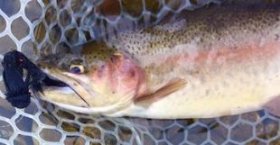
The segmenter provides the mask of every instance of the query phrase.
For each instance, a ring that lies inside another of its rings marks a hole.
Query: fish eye
[[[76,74],[80,74],[84,73],[85,69],[84,70],[84,66],[80,65],[71,65],[70,68],[70,72]]]

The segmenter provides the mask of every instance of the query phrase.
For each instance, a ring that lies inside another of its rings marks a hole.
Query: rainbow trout
[[[262,6],[258,5],[250,6],[233,5],[213,6],[189,12],[184,12],[174,20],[167,20],[156,26],[132,32],[123,32],[108,42],[94,42],[84,45],[79,53],[53,54],[38,61],[39,66],[50,76],[66,83],[64,87],[45,86],[44,93],[39,93],[41,98],[68,109],[78,112],[118,117],[119,116],[132,116],[150,118],[172,119],[177,118],[204,118],[238,114],[261,109],[267,106],[275,113],[279,113],[276,102],[279,102],[280,86],[280,4]]]

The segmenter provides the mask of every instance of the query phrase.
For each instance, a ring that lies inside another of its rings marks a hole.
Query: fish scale
[[[168,45],[171,49],[172,44],[189,43],[197,39],[202,42],[197,44],[208,46],[221,41],[231,41],[229,42],[224,42],[229,44],[233,41],[239,42],[248,36],[256,31],[264,31],[268,26],[275,25],[275,22],[279,22],[279,15],[275,12],[270,12],[270,10],[265,10],[264,12],[256,10],[249,13],[244,14],[236,8],[238,14],[228,13],[227,8],[207,10],[207,8],[199,12],[185,12],[185,19],[174,23],[185,23],[180,27],[183,28],[171,33],[164,27],[170,28],[170,24],[166,26],[156,26],[150,30],[141,30],[137,32],[132,32],[128,34],[120,34],[116,39],[109,42],[114,47],[128,51],[133,55],[141,55],[150,51],[160,51]],[[244,31],[251,34],[244,35],[242,37],[237,34],[241,32]],[[212,47],[199,47],[207,49]],[[232,37],[228,38],[223,39],[223,37]],[[257,15],[257,17],[252,17],[253,15]],[[176,26],[176,24],[172,24],[172,26]],[[177,39],[171,39],[175,37]],[[226,14],[219,14],[224,13]],[[239,36],[234,35],[236,34]]]
[[[90,56],[96,61],[85,60],[90,64],[84,67],[88,71],[81,74],[74,74],[46,62],[39,61],[40,66],[45,69],[50,76],[65,82],[74,90],[72,94],[76,99],[76,103],[84,100],[90,106],[81,106],[69,103],[66,99],[53,99],[59,95],[63,96],[63,92],[49,90],[42,94],[42,98],[71,110],[92,113],[100,113],[104,115],[117,117],[124,116],[142,117],[158,119],[201,118],[217,117],[227,115],[232,115],[261,109],[269,101],[274,100],[279,93],[280,78],[278,78],[280,65],[280,50],[278,46],[280,42],[277,38],[280,32],[280,4],[262,5],[257,4],[251,5],[226,4],[222,5],[209,6],[201,10],[185,11],[168,21],[168,18],[155,26],[134,31],[121,33],[116,37],[112,36],[111,41],[96,42],[90,43],[81,48],[81,57]],[[108,59],[102,59],[96,54],[99,50]],[[71,66],[71,61],[63,59],[58,61]],[[118,52],[108,53],[106,52],[115,48]],[[180,28],[168,30],[168,28],[177,27],[179,24]],[[94,66],[99,61],[101,65]],[[65,56],[76,55],[69,53]],[[85,99],[80,100],[79,96]]]
[[[173,44],[181,44],[194,42],[195,51],[202,51],[214,48],[223,48],[221,47],[215,47],[215,43],[221,44],[230,49],[238,48],[238,43],[243,43],[239,41],[248,41],[244,38],[253,37],[256,30],[262,31],[263,35],[266,35],[266,30],[271,29],[271,25],[279,25],[279,17],[277,13],[270,13],[269,10],[263,12],[261,11],[255,12],[258,17],[250,17],[253,13],[254,12],[244,14],[238,11],[240,16],[231,17],[232,13],[227,13],[226,7],[220,11],[225,11],[224,14],[217,13],[215,9],[209,12],[209,8],[198,12],[187,12],[187,17],[180,21],[174,23],[181,23],[181,29],[173,32],[168,32],[165,27],[169,28],[175,25],[166,24],[162,26],[157,26],[151,30],[141,30],[137,32],[121,35],[112,42],[115,48],[127,51],[138,59],[141,60],[147,60],[148,65],[150,61],[156,63],[159,58],[154,56],[157,55],[161,58],[168,56],[176,55],[185,51],[192,51],[190,50],[180,50],[181,47],[172,47]],[[163,67],[158,66],[158,70],[154,70],[154,74],[159,74],[166,69]],[[145,68],[149,69],[155,69],[152,65]],[[144,67],[146,65],[145,61],[141,61]],[[208,20],[212,20],[214,23],[209,24]],[[241,31],[246,31],[247,35],[239,36],[245,34]],[[165,76],[156,75],[163,79]],[[234,23],[228,19],[238,19],[233,21]],[[243,29],[240,30],[241,24]],[[272,19],[264,19],[267,17]],[[178,48],[180,49],[176,50],[172,50]],[[212,52],[215,53],[216,49]],[[248,17],[250,20],[246,20]],[[177,39],[171,39],[175,37]],[[142,44],[140,46],[136,44]],[[153,71],[146,70],[150,72]],[[201,13],[205,14],[201,15]]]

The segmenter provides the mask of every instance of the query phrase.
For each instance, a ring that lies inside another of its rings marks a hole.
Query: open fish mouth
[[[50,101],[55,104],[60,103],[64,104],[65,103],[71,103],[74,105],[75,105],[82,107],[88,107],[89,105],[81,96],[81,95],[72,88],[71,85],[70,85],[64,81],[57,78],[51,75],[48,75],[44,81],[43,92],[38,92],[41,99],[42,98],[44,100]],[[79,100],[82,100],[82,102],[77,102],[77,100],[79,97]],[[76,101],[76,104],[74,102],[72,101]]]
[[[48,80],[43,87],[43,92],[36,92],[38,97],[43,100],[50,102],[64,109],[65,109],[76,112],[88,114],[100,114],[104,115],[112,113],[118,110],[119,110],[120,106],[123,106],[121,101],[103,106],[95,106],[93,102],[94,102],[94,99],[98,96],[97,92],[93,92],[95,91],[89,89],[87,84],[85,84],[76,79],[72,77],[71,78],[71,73],[65,72],[51,71],[53,72],[46,71],[46,72],[48,76]]]

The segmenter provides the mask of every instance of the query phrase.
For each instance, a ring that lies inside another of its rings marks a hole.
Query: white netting
[[[0,99],[0,144],[17,144],[21,145],[44,144],[90,144],[94,145],[103,144],[111,145],[116,144],[128,145],[132,144],[159,145],[177,145],[202,144],[206,145],[219,144],[280,144],[280,133],[279,131],[280,119],[268,114],[264,111],[254,112],[235,116],[207,119],[161,120],[157,120],[130,118],[108,118],[84,115],[71,112],[67,112],[50,104],[33,99],[31,104],[26,108],[21,110],[13,108],[5,99]],[[13,0],[0,0],[0,53],[3,54],[11,50],[16,49],[23,52],[30,58],[34,60],[38,55],[37,47],[41,52],[48,53],[59,51],[57,48],[63,45],[74,46],[88,41],[92,39],[102,38],[106,39],[125,28],[133,28],[155,23],[165,15],[177,13],[184,8],[196,8],[209,2],[211,0],[160,0],[156,1],[142,0],[135,0],[136,6],[129,8],[133,3],[128,0],[115,1],[105,0]],[[110,4],[120,9],[107,12]],[[1,77],[0,87],[3,91],[3,83]],[[0,91],[1,98],[4,92]],[[38,32],[41,35],[33,35]],[[1,60],[4,57],[0,55]]]

